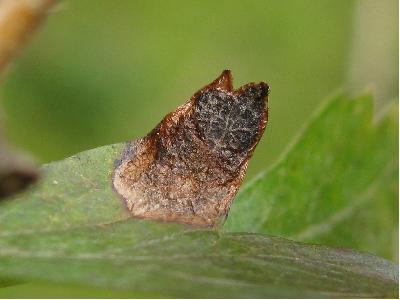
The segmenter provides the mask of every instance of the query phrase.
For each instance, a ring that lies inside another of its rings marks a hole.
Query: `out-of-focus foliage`
[[[7,112],[7,132],[10,139],[24,149],[29,150],[44,162],[60,159],[85,149],[144,136],[166,114],[182,103],[196,91],[226,68],[232,69],[236,86],[252,81],[267,81],[271,86],[269,126],[255,154],[254,163],[250,165],[250,173],[255,174],[274,161],[320,101],[337,89],[347,84],[349,70],[365,66],[353,65],[353,57],[358,57],[354,45],[358,40],[353,36],[356,14],[365,4],[348,0],[294,1],[289,5],[279,1],[186,1],[182,0],[166,1],[109,1],[71,0],[60,2],[39,33],[35,35],[0,88],[0,94]],[[391,49],[397,46],[397,32],[386,26],[372,38],[372,44],[380,44],[380,40],[389,35],[393,43],[384,43]],[[397,52],[390,51],[386,54],[374,58],[375,63],[384,57],[394,63],[389,66],[391,74],[396,65]],[[399,93],[393,85],[387,94],[390,99]],[[397,5],[395,0],[379,2],[393,8]],[[371,48],[369,44],[360,43],[364,52]],[[386,16],[377,15],[377,22],[382,18],[388,23]]]
[[[62,2],[21,56],[0,91],[8,116],[7,125],[9,138],[23,148],[30,150],[43,161],[60,159],[82,150],[144,136],[166,114],[185,101],[194,92],[214,78],[224,69],[229,68],[233,71],[236,86],[252,81],[267,81],[271,86],[270,109],[270,122],[264,138],[256,152],[255,162],[251,166],[253,173],[274,160],[320,100],[342,85],[345,78],[352,33],[352,18],[355,4],[349,0],[319,1],[294,1],[290,5],[275,1],[107,1],[74,0]]]

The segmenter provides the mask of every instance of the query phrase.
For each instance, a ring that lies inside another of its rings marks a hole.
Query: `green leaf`
[[[76,284],[128,290],[138,296],[161,297],[364,297],[396,297],[398,284],[398,270],[396,265],[384,259],[350,250],[332,248],[295,242],[283,238],[251,233],[230,233],[200,229],[176,224],[147,221],[131,218],[123,202],[112,189],[111,179],[114,161],[120,154],[123,144],[107,146],[84,152],[59,162],[48,164],[42,168],[42,178],[40,182],[22,195],[0,203],[0,278],[6,278]],[[248,211],[243,215],[249,217]]]
[[[24,283],[23,281],[15,280],[16,279],[4,278],[0,278],[0,288],[2,288],[12,286],[18,285]]]
[[[99,226],[87,226],[68,230],[50,231],[43,230],[32,233],[17,233],[2,236],[0,246],[0,273],[31,279],[51,280],[58,282],[85,283],[102,287],[110,287],[133,290],[142,293],[149,292],[167,297],[354,297],[393,297],[396,293],[398,276],[396,265],[371,255],[361,254],[348,250],[332,249],[322,246],[307,245],[286,240],[282,238],[251,234],[220,234],[214,231],[198,230],[174,224],[162,224],[131,219],[125,221]]]
[[[59,162],[55,162],[44,166],[41,171],[43,179],[27,193],[6,202],[0,207],[0,217],[1,231],[9,232],[13,231],[60,230],[64,230],[73,227],[96,225],[127,219],[130,215],[117,195],[111,188],[111,178],[114,161],[118,156],[123,146],[123,144],[102,147],[81,153]]]
[[[373,119],[373,101],[371,96],[363,96],[352,100],[340,95],[320,109],[307,127],[275,166],[245,186],[240,192],[231,209],[230,215],[224,227],[225,231],[246,231],[277,235],[300,241],[353,248],[374,253],[392,259],[397,259],[398,231],[398,109],[394,104],[383,112],[379,118]]]

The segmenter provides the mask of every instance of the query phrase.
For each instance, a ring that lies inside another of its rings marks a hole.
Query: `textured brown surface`
[[[146,137],[128,143],[120,160],[116,162],[113,184],[115,189],[125,201],[128,208],[134,216],[165,221],[174,221],[196,225],[215,226],[225,219],[235,195],[244,177],[248,162],[267,125],[268,111],[267,107],[268,87],[266,83],[250,83],[233,91],[231,73],[227,69],[214,81],[193,95],[190,100],[165,117]]]

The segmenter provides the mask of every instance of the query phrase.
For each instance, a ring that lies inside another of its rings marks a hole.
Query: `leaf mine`
[[[236,90],[233,89],[231,71],[225,70],[217,79],[197,92],[184,104],[168,115],[145,137],[127,143],[121,157],[116,163],[113,179],[114,189],[124,200],[128,209],[135,217],[205,226],[215,226],[225,220],[232,202],[244,178],[248,163],[266,127],[268,116],[267,104],[269,87],[265,82],[247,84]]]

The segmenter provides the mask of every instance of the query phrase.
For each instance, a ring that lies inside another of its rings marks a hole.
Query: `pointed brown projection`
[[[165,221],[169,221],[204,226],[216,226],[225,220],[232,202],[244,178],[248,163],[266,127],[268,115],[267,103],[269,87],[265,82],[247,84],[236,90],[233,89],[231,71],[225,70],[217,79],[194,94],[187,102],[165,117],[146,137],[127,143],[120,159],[116,163],[113,179],[114,188],[125,202],[127,207],[134,217]]]

